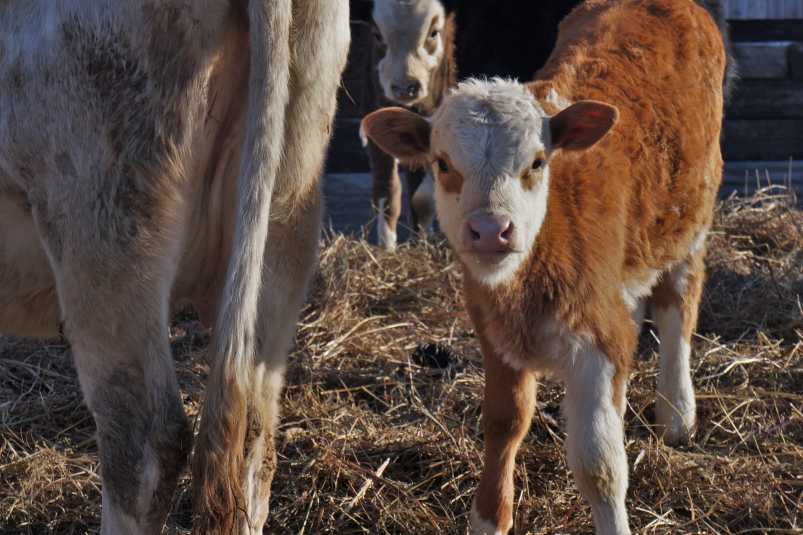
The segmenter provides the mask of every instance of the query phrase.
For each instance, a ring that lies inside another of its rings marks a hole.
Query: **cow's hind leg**
[[[276,469],[274,433],[279,416],[279,405],[287,354],[293,342],[293,334],[314,262],[318,244],[322,203],[316,186],[309,190],[300,210],[287,219],[272,220],[269,229],[269,242],[266,248],[264,285],[259,310],[259,356],[244,373],[250,383],[244,386],[245,430],[241,441],[236,437],[217,440],[213,428],[216,408],[207,400],[193,464],[194,481],[208,490],[218,484],[237,486],[240,494],[232,496],[233,504],[228,497],[196,491],[196,516],[200,522],[195,525],[195,532],[206,535],[232,533],[230,525],[235,524],[237,534],[261,535],[269,510],[270,485]],[[211,485],[207,483],[214,475],[216,456],[233,456],[239,452],[227,450],[241,449],[242,465],[240,474],[224,475],[225,479]],[[224,451],[209,447],[211,443],[219,444]]]
[[[40,240],[36,239],[37,231],[31,214],[20,200],[0,195],[0,333],[22,336],[42,337],[58,335],[61,322],[61,316],[53,273],[46,252]]]
[[[168,302],[178,240],[166,222],[156,215],[148,222],[140,220],[130,234],[122,235],[108,231],[131,223],[123,210],[96,218],[97,213],[87,206],[74,207],[70,223],[62,226],[60,217],[48,220],[51,214],[34,204],[34,215],[52,261],[63,318],[64,331],[72,346],[75,363],[85,400],[95,419],[101,469],[102,495],[101,533],[111,535],[160,534],[170,506],[177,481],[191,447],[191,430],[182,405],[167,336]],[[161,219],[158,232],[148,225]]]
[[[656,410],[657,431],[667,444],[676,445],[688,442],[695,427],[696,419],[695,413],[696,405],[690,370],[691,337],[696,325],[704,275],[704,247],[700,247],[694,254],[675,266],[666,274],[653,291],[652,308],[654,320],[660,335],[660,368],[657,391]]]
[[[621,535],[630,534],[625,506],[625,497],[627,486],[627,461],[624,443],[623,418],[626,375],[618,372],[614,366],[598,348],[590,347],[577,357],[567,378],[564,411],[567,421],[567,460],[577,485],[584,496],[591,504],[597,535]]]
[[[239,384],[218,385],[225,375],[213,363],[210,385],[225,394],[217,399],[218,407],[206,402],[193,462],[194,484],[201,486],[196,491],[196,533],[230,533],[232,524],[242,533],[260,534],[267,517],[270,485],[276,467],[273,438],[286,358],[318,249],[321,223],[322,203],[319,184],[323,160],[336,105],[336,94],[349,45],[348,4],[345,0],[295,0],[293,4],[290,81],[293,95],[286,109],[283,155],[272,200],[268,237],[263,262],[262,285],[259,298],[255,359],[242,364],[247,368],[237,374]],[[221,411],[221,404],[237,403],[237,411]]]
[[[294,26],[298,31],[295,43],[307,43],[307,48],[295,47],[291,79],[297,90],[287,110],[284,158],[278,179],[279,183],[273,205],[264,262],[263,285],[259,308],[259,353],[247,402],[248,424],[244,447],[244,490],[250,522],[250,534],[260,535],[268,514],[268,498],[276,461],[273,434],[279,411],[278,406],[287,354],[292,344],[295,327],[318,250],[323,205],[319,183],[324,153],[329,138],[327,129],[320,128],[321,123],[330,123],[334,117],[336,92],[348,44],[347,29],[330,24],[332,20],[346,21],[347,5],[326,0],[297,0],[294,4]]]
[[[250,520],[250,526],[243,524],[241,531],[255,535],[260,534],[267,517],[271,481],[276,467],[276,456],[274,446],[274,430],[278,419],[279,409],[278,405],[283,382],[283,374],[287,354],[293,342],[293,335],[317,251],[322,205],[319,192],[314,188],[308,192],[297,215],[289,222],[272,221],[270,228],[265,263],[269,276],[264,278],[265,286],[259,312],[260,318],[261,357],[251,374],[253,379],[247,399],[247,426],[244,447],[244,477],[242,487]]]

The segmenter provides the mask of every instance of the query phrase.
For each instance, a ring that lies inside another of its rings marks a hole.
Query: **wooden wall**
[[[803,18],[803,0],[723,0],[725,5],[727,19],[740,20],[773,19],[798,19]]]

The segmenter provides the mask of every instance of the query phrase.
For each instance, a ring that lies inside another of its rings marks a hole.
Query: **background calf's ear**
[[[427,120],[412,112],[401,108],[384,108],[370,114],[364,118],[362,124],[365,134],[384,151],[398,159],[405,165],[419,165],[426,168],[430,142],[431,125]]]
[[[588,100],[575,103],[550,118],[551,149],[578,150],[589,148],[595,144],[611,129],[618,119],[619,113],[616,107],[601,102]]]

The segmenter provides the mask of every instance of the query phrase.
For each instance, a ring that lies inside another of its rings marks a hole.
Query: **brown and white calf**
[[[562,21],[556,49],[535,82],[525,85],[500,79],[463,81],[446,99],[429,121],[402,109],[381,110],[363,120],[367,136],[404,163],[431,167],[435,175],[438,218],[463,270],[465,298],[483,352],[486,382],[484,407],[485,465],[471,515],[472,534],[504,534],[512,527],[514,454],[532,422],[538,377],[549,376],[565,381],[564,413],[567,421],[567,459],[580,491],[590,501],[598,534],[630,534],[626,509],[627,462],[622,433],[626,386],[646,298],[652,297],[653,316],[661,337],[656,423],[659,434],[671,445],[687,441],[695,425],[695,401],[690,374],[690,339],[695,326],[704,273],[705,242],[721,177],[720,135],[723,101],[722,85],[726,59],[722,38],[711,15],[691,0],[589,0]]]
[[[439,0],[375,0],[370,21],[372,31],[366,46],[361,103],[363,116],[379,109],[400,104],[421,115],[429,116],[435,111],[447,93],[456,83],[456,69],[454,55],[455,26],[453,13],[448,14]],[[372,202],[377,213],[378,242],[384,249],[394,249],[397,238],[397,228],[402,206],[402,188],[397,160],[378,148],[370,139],[362,138],[368,154],[373,180]],[[432,174],[417,167],[407,167],[405,174],[413,230],[425,234],[431,229],[435,216]]]
[[[0,3],[0,332],[31,337],[59,335],[60,326],[71,343],[83,395],[96,421],[102,484],[101,534],[161,534],[178,478],[192,446],[192,429],[183,409],[166,330],[171,307],[182,300],[195,302],[203,323],[216,326],[207,389],[193,463],[196,533],[261,533],[268,513],[268,496],[276,462],[273,437],[284,364],[318,245],[321,210],[319,177],[335,108],[335,98],[349,43],[347,0],[5,0]]]

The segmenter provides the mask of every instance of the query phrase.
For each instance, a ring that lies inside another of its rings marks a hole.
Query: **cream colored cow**
[[[349,43],[347,0],[5,0],[0,3],[0,332],[30,337],[51,336],[62,330],[71,342],[83,393],[96,421],[103,487],[102,534],[160,534],[180,472],[191,448],[192,435],[175,378],[166,329],[170,308],[180,300],[194,301],[204,324],[216,325],[211,370],[193,463],[197,533],[261,533],[267,514],[269,488],[275,465],[273,435],[284,362],[317,248],[321,207],[319,175],[335,109],[335,96]]]

